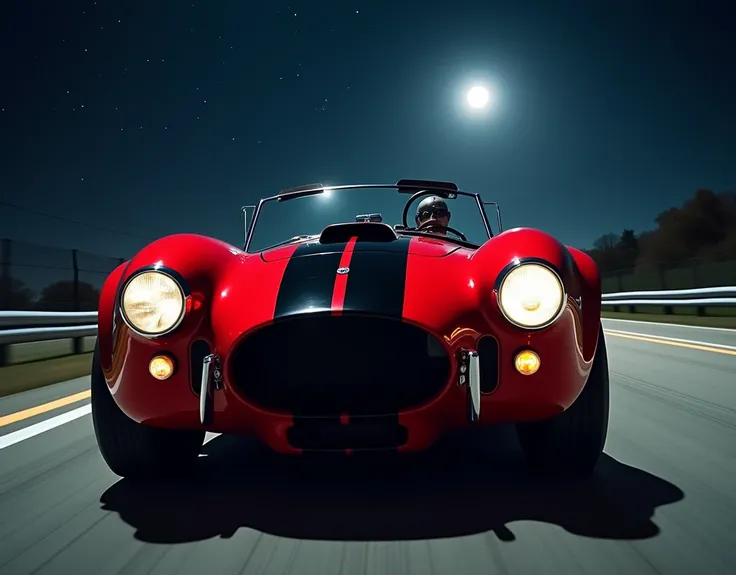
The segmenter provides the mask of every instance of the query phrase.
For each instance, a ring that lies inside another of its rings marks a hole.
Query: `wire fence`
[[[125,258],[100,255],[74,250],[35,245],[2,238],[0,242],[0,309],[27,311],[93,311],[97,309],[100,289],[109,273],[122,262]]]
[[[714,287],[736,285],[736,260],[712,261],[694,259],[675,265],[658,264],[654,265],[642,265],[632,268],[601,272],[602,292],[607,293],[646,290],[663,290]]]
[[[0,242],[0,309],[28,311],[93,311],[97,309],[99,293],[106,276],[125,259],[121,257],[113,257],[74,250],[35,245],[2,238]],[[674,267],[664,265],[640,266],[635,268],[601,272],[603,293],[644,290],[677,289],[736,285],[736,260],[722,261],[693,260]]]

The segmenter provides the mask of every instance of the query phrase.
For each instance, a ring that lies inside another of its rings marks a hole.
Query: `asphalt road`
[[[119,479],[106,468],[95,443],[87,398],[20,415],[14,414],[85,390],[89,383],[83,378],[0,400],[0,575],[42,574],[284,574],[333,575],[366,574],[467,575],[492,574],[612,574],[723,575],[736,573],[736,331],[606,320],[612,378],[612,416],[605,456],[593,480],[572,482],[538,480],[524,473],[518,449],[509,429],[496,429],[477,437],[457,436],[426,455],[393,461],[357,461],[346,466],[322,459],[306,462],[280,459],[236,437],[213,437],[203,448],[201,476],[189,482],[143,487]]]

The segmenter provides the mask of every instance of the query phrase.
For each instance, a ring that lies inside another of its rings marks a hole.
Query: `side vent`
[[[190,347],[190,384],[193,392],[199,397],[200,392],[203,364],[204,358],[211,353],[211,348],[207,341],[200,339],[198,339],[193,341]]]
[[[499,373],[499,347],[496,339],[490,336],[483,336],[478,343],[478,351],[480,358],[480,367],[481,393],[487,394],[493,392],[498,387]]]

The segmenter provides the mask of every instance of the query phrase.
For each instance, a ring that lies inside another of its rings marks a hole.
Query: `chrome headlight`
[[[503,314],[510,323],[522,328],[539,329],[552,323],[559,316],[565,301],[565,294],[564,287],[557,273],[543,264],[530,262],[521,264],[511,270],[503,279],[498,290],[498,303]]]
[[[134,330],[145,336],[160,336],[173,330],[180,324],[184,317],[186,309],[186,297],[183,289],[179,282],[170,275],[158,270],[151,270],[138,273],[129,279],[123,289],[121,296],[121,305],[122,313],[127,324]]]

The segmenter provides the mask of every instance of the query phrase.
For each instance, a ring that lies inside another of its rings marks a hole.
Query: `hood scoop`
[[[329,225],[322,232],[319,238],[319,243],[325,245],[348,242],[351,238],[356,237],[362,242],[390,243],[399,239],[392,227],[387,224],[371,222],[358,222],[354,223],[345,223]]]
[[[362,223],[350,223],[334,224],[325,228],[318,239],[313,236],[303,240],[267,250],[261,253],[261,259],[265,262],[272,262],[287,259],[342,253],[351,238],[357,238],[359,242],[355,247],[355,251],[394,253],[404,254],[408,252],[408,256],[433,257],[445,257],[463,248],[440,238],[398,236],[391,226],[381,223],[364,222]]]

